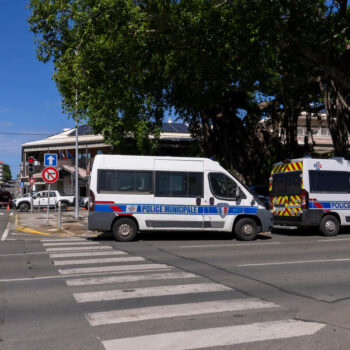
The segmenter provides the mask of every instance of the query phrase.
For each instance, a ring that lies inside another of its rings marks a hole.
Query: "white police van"
[[[134,239],[138,231],[155,230],[170,231],[188,231],[193,230],[234,232],[240,240],[251,240],[255,238],[258,232],[269,230],[271,223],[271,214],[249,190],[216,162],[205,158],[165,157],[110,155],[97,155],[94,161],[90,183],[89,230],[112,231],[116,240],[123,241],[130,241]]]
[[[274,164],[271,174],[270,181],[270,207],[273,217],[273,225],[281,227],[296,226],[317,226],[325,236],[333,236],[337,235],[341,226],[350,225],[350,161],[340,158],[323,159],[305,158],[290,160]]]

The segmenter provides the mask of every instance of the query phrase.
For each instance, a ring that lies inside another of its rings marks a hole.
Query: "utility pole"
[[[78,99],[78,91],[76,88],[75,95],[75,105],[76,109],[75,114],[75,128],[76,132],[75,149],[75,218],[78,219],[79,217],[79,179],[78,164],[79,166],[78,159],[78,113],[77,109]]]

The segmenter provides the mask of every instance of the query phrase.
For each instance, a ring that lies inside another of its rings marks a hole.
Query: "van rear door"
[[[270,183],[270,191],[271,211],[274,216],[298,217],[302,212],[302,192],[303,188],[302,175],[302,161],[297,162],[280,165],[275,166],[271,174]]]

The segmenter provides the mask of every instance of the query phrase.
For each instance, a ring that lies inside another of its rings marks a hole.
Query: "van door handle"
[[[196,200],[196,205],[201,205],[201,197],[197,197]]]
[[[210,205],[214,205],[214,197],[210,197],[209,199],[209,203]]]

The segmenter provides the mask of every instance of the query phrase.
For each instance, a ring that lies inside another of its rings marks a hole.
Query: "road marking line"
[[[191,273],[179,272],[171,272],[167,273],[163,273],[144,275],[127,275],[119,276],[97,277],[77,279],[72,279],[66,280],[66,284],[70,286],[96,285],[97,284],[121,283],[130,282],[146,281],[153,280],[151,281],[160,280],[178,279],[193,278],[199,278],[201,277]]]
[[[25,252],[23,253],[13,253],[0,255],[0,259],[2,257],[12,256],[23,255],[30,255],[45,254],[49,254],[46,252]]]
[[[188,248],[210,248],[215,247],[232,247],[251,246],[256,246],[273,245],[277,245],[281,243],[279,242],[273,242],[269,243],[246,243],[228,244],[222,244],[204,245],[194,245],[188,246],[190,245],[182,246],[177,247],[179,248],[185,249]]]
[[[61,265],[74,265],[95,264],[114,263],[121,262],[142,261],[146,260],[142,257],[123,257],[121,258],[104,258],[96,259],[70,260],[54,261],[54,265],[58,266]]]
[[[331,238],[327,239],[317,240],[317,242],[335,242],[350,241],[350,238],[340,238],[338,239]]]
[[[50,248],[46,248],[46,251],[49,252],[57,252],[62,251],[60,252],[67,251],[72,251],[85,250],[94,251],[92,250],[97,250],[112,249],[112,247],[111,246],[107,246],[95,245],[97,246],[79,247],[64,247],[58,248],[60,247]]]
[[[232,289],[223,285],[212,283],[202,283],[198,284],[175,285],[143,288],[112,290],[91,292],[75,293],[72,293],[78,303],[100,301],[115,300],[139,298],[147,297],[164,296],[187,294],[212,292],[227,291],[232,291]]]
[[[224,300],[207,302],[191,303],[184,304],[166,305],[133,309],[116,310],[104,312],[88,313],[86,316],[91,326],[96,326],[112,324],[150,320],[165,318],[205,314],[226,312],[279,307],[275,304],[257,299],[237,299],[235,300]]]
[[[71,246],[77,246],[94,245],[100,245],[100,243],[98,242],[81,241],[79,242],[63,242],[47,243],[43,243],[43,246],[46,247]]]
[[[8,235],[10,228],[10,219],[7,224],[6,228],[2,236],[1,241],[5,241]]]
[[[246,264],[242,264],[236,265],[240,267],[260,266],[278,265],[297,264],[315,263],[332,262],[341,262],[350,261],[350,258],[345,258],[343,259],[331,259],[313,260],[297,261],[277,262],[260,263]]]
[[[111,273],[109,272],[101,272],[99,273],[76,274],[68,275],[61,275],[49,276],[45,276],[30,278],[26,278],[6,279],[0,279],[0,282],[17,282],[32,281],[50,279],[59,279],[72,277],[76,277],[83,276],[85,277],[89,275],[107,275]],[[158,269],[145,269],[143,270],[135,271],[135,273],[140,273],[140,272],[144,273],[149,272],[156,272],[160,270]],[[113,274],[123,275],[121,274],[125,273],[129,273],[129,271],[123,271],[119,272],[113,272]],[[162,271],[172,270],[169,268],[167,269],[162,269]]]
[[[52,239],[54,238],[50,239],[41,239],[40,242],[78,242],[76,241],[84,242],[87,240],[85,239],[79,238],[75,238],[71,237],[73,238],[66,238]]]
[[[114,251],[100,251],[92,252],[90,251],[86,252],[68,253],[64,253],[50,254],[50,258],[52,259],[55,258],[59,258],[78,257],[99,256],[121,255],[127,255],[127,253],[122,251],[118,251],[112,250]]]
[[[214,328],[158,334],[110,340],[102,342],[106,350],[140,350],[156,350],[160,349],[175,350],[193,349],[234,345],[239,344],[270,340],[283,339],[308,335],[312,335],[322,329],[326,325],[314,322],[306,322],[289,319],[276,321],[255,323],[244,325]]]
[[[120,272],[124,271],[124,272],[137,270],[154,269],[169,269],[169,266],[164,264],[141,264],[139,265],[121,265],[101,267],[76,268],[72,269],[58,269],[59,273],[64,275],[71,274],[93,273],[98,272]]]

